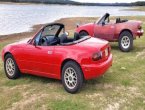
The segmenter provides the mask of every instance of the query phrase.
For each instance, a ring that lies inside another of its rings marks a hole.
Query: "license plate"
[[[109,53],[108,52],[108,48],[106,48],[105,51],[105,56],[107,57]]]

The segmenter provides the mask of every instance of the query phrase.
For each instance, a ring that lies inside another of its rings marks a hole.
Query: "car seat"
[[[60,44],[63,43],[67,43],[67,36],[64,32],[63,34],[61,34],[59,38],[60,38]]]
[[[121,19],[120,18],[116,18],[116,23],[120,23],[121,21]]]
[[[74,35],[74,41],[81,39],[80,38],[80,37],[79,33],[75,32]]]

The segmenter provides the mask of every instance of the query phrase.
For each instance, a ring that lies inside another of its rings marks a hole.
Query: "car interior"
[[[69,44],[73,43],[78,40],[82,38],[80,37],[79,33],[75,32],[74,35],[74,37],[69,37],[67,33],[63,33],[58,36],[51,35],[47,36],[45,36],[41,37],[38,43],[38,45],[43,46],[58,45]]]
[[[110,17],[106,18],[104,23],[107,24],[112,24],[116,23],[114,24],[121,23],[129,21],[124,19],[118,18],[116,18],[115,22],[112,22],[112,20],[111,20],[108,18]],[[110,22],[110,21],[111,21],[111,22]]]
[[[61,45],[69,43],[74,43],[72,42],[76,41],[80,39],[80,37],[79,33],[76,33],[75,31],[74,36],[73,38],[69,37],[66,33],[61,34],[59,37],[53,36],[46,36],[41,38],[43,39],[40,39],[39,45],[44,46],[57,45]]]
[[[41,46],[45,46],[60,45],[68,45],[72,44],[77,43],[84,40],[89,38],[88,36],[84,37],[81,37],[79,33],[75,32],[73,36],[74,37],[69,37],[69,33],[64,31],[66,30],[65,29],[63,24],[57,24],[59,23],[55,24],[53,22],[53,24],[45,26],[45,27],[40,30],[41,31],[37,33],[31,43],[35,45]]]
[[[128,20],[119,18],[120,17],[116,18],[116,20],[115,21],[111,20],[110,19],[110,14],[108,13],[106,13],[100,20],[98,23],[99,24],[105,25],[110,24],[114,24],[121,23],[129,21]]]
[[[123,21],[122,19],[121,21],[121,18],[116,18],[116,23],[121,23],[129,21],[124,19]]]

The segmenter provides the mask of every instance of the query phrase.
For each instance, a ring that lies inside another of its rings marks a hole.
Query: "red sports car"
[[[99,38],[107,40],[111,42],[119,42],[119,47],[122,51],[126,52],[130,51],[133,47],[133,40],[136,39],[137,36],[142,36],[144,31],[143,30],[141,24],[142,24],[141,21],[124,20],[119,19],[121,18],[116,18],[116,21],[112,22],[111,22],[109,18],[110,14],[106,13],[103,17],[100,18],[97,22],[83,25],[79,26],[77,26],[76,32],[80,33],[81,36],[85,36],[88,35]]]
[[[73,93],[75,93],[80,89],[82,85],[84,80],[86,80],[98,77],[105,73],[109,68],[112,64],[112,55],[110,52],[110,46],[107,41],[90,37],[91,36],[85,36],[87,37],[80,38],[79,34],[75,33],[73,38],[67,36],[69,35],[65,31],[64,25],[59,23],[54,23],[45,26],[42,28],[40,30],[33,38],[33,39],[21,41],[13,44],[8,45],[3,49],[2,54],[2,58],[4,62],[4,67],[6,75],[9,79],[15,79],[19,77],[21,73],[27,73],[35,75],[41,76],[58,79],[62,80],[62,83],[67,92]]]

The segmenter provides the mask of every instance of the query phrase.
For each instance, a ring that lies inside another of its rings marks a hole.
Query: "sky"
[[[145,0],[72,0],[75,1],[82,2],[86,2],[99,3],[117,3],[115,2],[122,3],[127,3],[139,1],[145,1]]]

